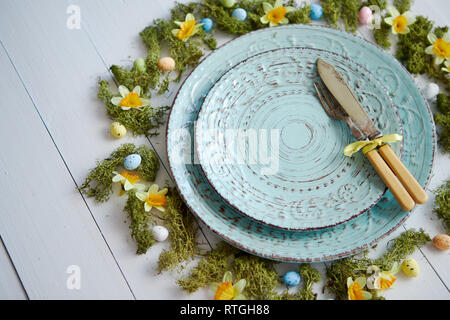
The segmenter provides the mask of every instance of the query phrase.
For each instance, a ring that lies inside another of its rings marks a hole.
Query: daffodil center
[[[132,92],[130,93],[129,93],[121,100],[120,105],[123,107],[134,108],[139,107],[143,105],[142,101],[137,93],[133,92]]]
[[[354,282],[350,287],[349,289],[349,293],[351,300],[364,300],[364,298],[362,290],[360,285],[358,282]]]
[[[449,58],[450,56],[450,42],[446,42],[444,39],[438,38],[440,39],[437,39],[433,46],[433,52],[438,56],[442,58]]]
[[[231,300],[234,298],[235,292],[231,282],[224,282],[220,284],[219,284],[216,292],[214,298],[216,300]]]
[[[279,7],[271,10],[267,13],[267,19],[272,22],[276,24],[278,24],[281,20],[285,18],[286,12],[287,12],[286,7]]]
[[[136,183],[139,179],[139,176],[135,174],[130,173],[126,171],[123,171],[119,173],[122,176],[132,184]],[[126,183],[124,182],[126,181],[122,181],[122,184]]]
[[[167,201],[164,195],[155,193],[156,194],[150,194],[146,200],[146,201],[149,206],[153,206],[157,207],[161,206],[166,205]]]
[[[184,22],[183,22],[180,27],[180,29],[177,34],[177,38],[181,40],[189,37],[194,33],[196,22],[196,20],[189,20]]]
[[[407,24],[407,20],[405,16],[401,15],[400,15],[394,19],[393,25],[396,32],[399,33],[406,29]]]

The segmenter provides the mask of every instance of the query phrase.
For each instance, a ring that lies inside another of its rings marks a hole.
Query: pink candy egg
[[[365,6],[364,7],[363,6],[359,12],[359,20],[361,24],[367,24],[371,22],[372,18],[372,12],[370,8]]]

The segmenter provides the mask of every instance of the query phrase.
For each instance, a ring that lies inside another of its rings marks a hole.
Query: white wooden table
[[[137,34],[155,18],[167,18],[174,1],[162,0],[77,0],[68,1],[50,0],[1,0],[0,5],[0,127],[1,148],[0,157],[0,236],[0,299],[93,299],[211,299],[211,293],[206,289],[189,296],[177,288],[175,281],[180,275],[175,271],[156,275],[155,267],[159,254],[168,244],[159,242],[145,255],[137,256],[122,210],[125,198],[113,197],[108,203],[100,204],[81,195],[75,188],[81,184],[90,169],[119,145],[125,142],[147,145],[157,151],[162,163],[157,181],[161,186],[169,179],[163,127],[159,137],[150,139],[127,137],[117,141],[109,135],[109,122],[103,106],[96,98],[97,78],[111,78],[108,68],[112,64],[130,65],[134,59],[145,55],[146,51]],[[384,296],[393,299],[450,299],[450,253],[437,251],[432,245],[427,245],[413,255],[420,265],[421,273],[417,279],[407,279],[400,274],[396,289],[388,290]],[[433,196],[427,204],[419,207],[403,226],[380,243],[377,250],[383,250],[389,240],[397,236],[406,229],[423,227],[431,236],[444,232],[443,226],[432,212]],[[449,24],[450,3],[446,0],[416,0],[413,12],[431,17],[440,25]],[[432,190],[450,177],[450,161],[448,156],[437,152],[434,175],[428,188]],[[73,4],[81,9],[81,29],[67,29],[68,7]],[[178,85],[171,85],[170,96],[163,96],[152,100],[157,105],[171,102]],[[78,290],[67,284],[78,267],[81,274],[81,286]],[[219,240],[203,226],[204,236],[213,244]],[[321,300],[330,297],[322,292],[323,282],[315,286]],[[281,273],[295,266],[281,263],[278,267]],[[219,35],[219,44],[231,38]],[[360,35],[370,39],[370,34],[361,30]],[[322,263],[314,266],[323,271],[326,265]]]

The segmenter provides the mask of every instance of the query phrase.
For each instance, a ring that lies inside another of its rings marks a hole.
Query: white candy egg
[[[437,84],[433,83],[430,83],[425,87],[423,92],[426,98],[430,100],[437,96],[437,95],[439,92],[439,87]]]
[[[169,234],[169,232],[165,227],[161,226],[154,226],[152,229],[153,235],[155,239],[156,240],[160,242],[161,242],[166,240]]]

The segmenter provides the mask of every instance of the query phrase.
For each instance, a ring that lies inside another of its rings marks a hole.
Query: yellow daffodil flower
[[[366,279],[363,277],[356,278],[354,282],[350,276],[348,279],[347,277],[348,298],[350,300],[370,300],[372,297],[371,293],[363,290],[366,284]]]
[[[122,108],[122,110],[128,110],[133,108],[137,108],[150,105],[150,99],[141,97],[141,86],[136,86],[131,93],[126,86],[121,85],[118,89],[121,96],[114,97],[111,99],[111,103]]]
[[[263,8],[265,15],[260,18],[261,23],[265,24],[269,23],[270,26],[276,26],[279,24],[285,24],[289,23],[288,17],[286,19],[286,14],[294,10],[294,8],[289,6],[288,7],[284,7],[281,0],[276,0],[273,6],[269,3],[263,1]]]
[[[172,34],[180,40],[185,41],[190,37],[197,33],[200,29],[202,27],[202,23],[197,23],[193,14],[190,13],[186,15],[185,20],[184,22],[177,21],[173,22],[181,28],[172,30]]]
[[[447,59],[450,59],[450,34],[446,33],[442,38],[438,38],[432,33],[428,33],[428,40],[432,44],[425,49],[426,53],[434,56],[434,64],[439,65]]]
[[[126,192],[132,189],[134,189],[138,191],[144,191],[146,188],[146,186],[136,182],[139,181],[139,176],[136,174],[131,173],[127,171],[123,171],[119,173],[114,171],[113,172],[115,175],[112,179],[113,182],[119,182],[122,184],[122,188],[123,188],[120,193],[120,195],[122,195]]]
[[[137,198],[145,203],[144,207],[146,212],[148,212],[154,207],[159,210],[163,212],[165,211],[164,207],[163,206],[167,204],[167,200],[165,196],[169,190],[166,188],[159,190],[159,186],[155,184],[149,188],[147,192],[141,192],[143,191],[136,192],[136,196]]]
[[[227,271],[224,275],[222,283],[213,283],[210,285],[211,289],[215,292],[214,300],[246,300],[246,297],[242,293],[246,285],[246,280],[242,279],[233,285],[232,282],[232,275],[230,271]]]
[[[395,34],[407,34],[410,30],[408,26],[412,24],[416,21],[416,19],[409,10],[401,15],[398,10],[394,7],[390,6],[387,10],[391,16],[384,19],[384,20],[387,24],[392,26],[392,33]]]
[[[374,266],[369,267],[367,271],[368,274],[374,273],[367,280],[367,287],[372,290],[385,290],[392,287],[397,279],[394,275],[399,271],[398,263],[394,263],[390,271],[381,271],[378,267]]]

